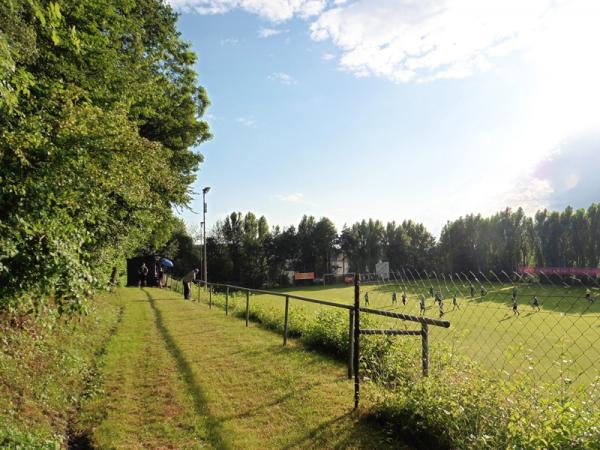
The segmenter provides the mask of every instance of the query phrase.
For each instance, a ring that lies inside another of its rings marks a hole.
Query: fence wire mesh
[[[403,269],[386,275],[367,274],[362,277],[363,303],[375,308],[446,319],[453,325],[447,330],[432,330],[432,346],[444,346],[452,364],[452,358],[465,358],[506,380],[521,374],[528,377],[534,382],[559,382],[573,389],[596,383],[600,375],[600,287],[596,279],[591,277],[580,278],[552,273],[527,274],[499,272],[476,272],[446,274],[440,272]],[[433,368],[437,362],[432,359]]]
[[[581,278],[553,273],[460,272],[451,274],[405,268],[387,275],[361,274],[360,295],[360,353],[352,343],[354,316],[354,287],[341,283],[265,291],[216,284],[193,288],[192,298],[240,319],[260,322],[262,326],[287,336],[300,338],[306,346],[317,349],[348,363],[348,378],[358,366],[362,398],[388,420],[398,420],[404,433],[413,431],[402,419],[416,413],[439,424],[447,421],[444,439],[449,439],[459,448],[594,448],[600,437],[600,286],[596,278]],[[432,321],[441,326],[426,326]],[[409,316],[418,320],[401,320]]]

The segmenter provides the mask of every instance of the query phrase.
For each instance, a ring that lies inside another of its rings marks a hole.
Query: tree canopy
[[[438,241],[423,224],[408,220],[384,223],[374,219],[363,220],[342,228],[339,234],[330,219],[324,217],[317,221],[313,216],[303,216],[297,227],[282,228],[276,225],[269,231],[265,217],[258,219],[263,225],[263,231],[257,235],[255,227],[246,227],[246,223],[256,223],[256,216],[252,213],[233,213],[215,226],[208,243],[209,277],[212,281],[225,281],[255,286],[288,284],[287,271],[315,272],[318,277],[340,268],[336,256],[344,255],[345,272],[375,272],[375,265],[380,261],[388,261],[392,271],[410,268],[451,272],[486,271],[490,270],[512,272],[523,266],[556,267],[600,267],[600,205],[594,203],[587,210],[567,208],[562,212],[539,211],[532,217],[528,217],[522,209],[512,210],[508,208],[487,218],[480,215],[467,215],[445,225]]]
[[[205,90],[198,85],[193,67],[196,57],[176,29],[177,15],[162,0],[67,0],[63,1],[31,0],[6,0],[0,11],[0,160],[3,168],[0,177],[0,308],[39,309],[45,298],[53,297],[62,310],[79,310],[86,293],[103,278],[107,268],[124,255],[131,254],[153,234],[156,246],[162,245],[174,226],[171,209],[175,205],[185,205],[190,199],[190,186],[203,156],[189,149],[211,138],[207,123],[201,119],[209,103]]]

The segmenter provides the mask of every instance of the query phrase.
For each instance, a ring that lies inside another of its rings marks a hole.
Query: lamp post
[[[210,187],[205,187],[202,189],[203,197],[203,230],[204,252],[204,280],[207,284],[207,261],[206,240],[206,221],[207,205],[205,199],[206,194],[210,191]]]
[[[200,238],[200,245],[201,249],[200,256],[200,277],[202,277],[203,273],[203,265],[204,255],[203,257],[204,249],[204,238],[203,236],[204,222],[201,222],[200,226],[201,228],[200,235],[199,240]]]

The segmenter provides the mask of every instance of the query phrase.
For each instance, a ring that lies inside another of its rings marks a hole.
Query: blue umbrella
[[[173,268],[174,266],[173,262],[170,260],[166,258],[161,258],[160,261],[161,265],[168,268]]]

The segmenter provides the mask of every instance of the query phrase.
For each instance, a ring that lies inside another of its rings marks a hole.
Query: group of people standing
[[[191,285],[196,279],[197,274],[199,273],[199,269],[196,268],[187,273],[182,279],[185,300],[189,300],[191,295]],[[162,288],[166,286],[166,274],[165,269],[159,261],[155,265],[155,274],[154,278],[157,287]],[[145,262],[143,262],[138,269],[138,287],[146,287],[148,284],[148,279],[149,269]]]
[[[160,263],[156,263],[154,269],[154,279],[157,287],[162,288],[166,286],[166,276],[165,269]],[[138,287],[146,287],[148,284],[148,280],[149,268],[144,261],[138,269]]]
[[[434,298],[434,304],[437,304],[439,309],[439,317],[441,318],[445,315],[444,304],[444,298],[440,289],[436,292],[431,286],[428,290],[430,297]],[[514,315],[520,315],[518,307],[518,291],[516,286],[512,288],[512,310]],[[419,303],[420,315],[424,315],[427,308],[426,303],[426,297],[423,293],[418,295]],[[538,296],[534,294],[531,304],[532,308],[536,311],[541,311],[541,303]],[[460,308],[456,292],[452,297],[452,301],[453,311]],[[393,307],[398,304],[398,295],[396,291],[391,292],[391,302]],[[585,299],[590,303],[595,302],[590,289],[586,289]],[[407,295],[405,290],[403,290],[401,296],[402,305],[406,306],[407,302]],[[485,287],[481,284],[480,291],[481,297],[485,297],[488,293]],[[369,291],[364,293],[364,300],[365,306],[369,306]],[[469,287],[471,297],[475,297],[475,286],[471,285]]]

